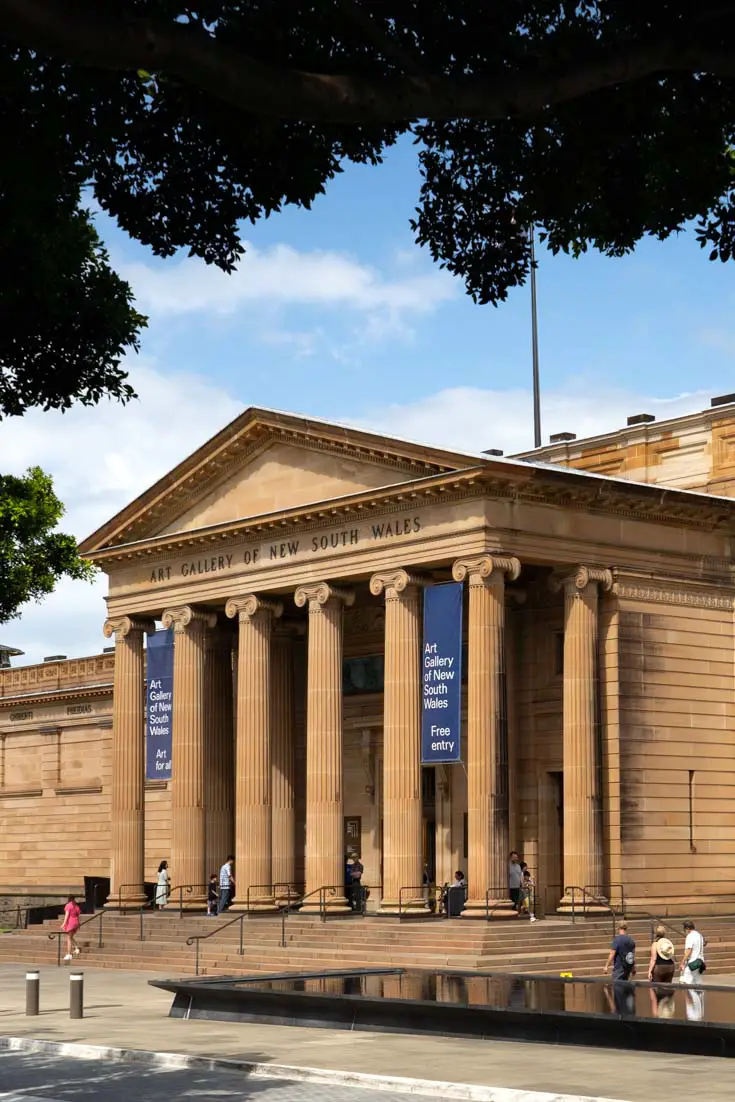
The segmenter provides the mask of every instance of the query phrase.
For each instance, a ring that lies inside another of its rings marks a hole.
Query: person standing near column
[[[509,856],[508,871],[508,884],[509,896],[517,912],[518,911],[520,902],[523,873],[520,857],[517,851],[511,851]]]
[[[218,913],[220,914],[229,909],[234,897],[235,885],[233,868],[235,859],[234,855],[229,855],[227,860],[221,867],[219,875],[219,888]]]

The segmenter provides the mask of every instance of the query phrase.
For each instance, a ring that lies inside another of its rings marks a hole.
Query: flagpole
[[[536,282],[535,253],[534,228],[532,224],[529,230],[531,268],[530,278],[531,282],[531,304],[532,338],[533,386],[534,447],[538,448],[542,445],[541,425],[540,390],[539,367]]]

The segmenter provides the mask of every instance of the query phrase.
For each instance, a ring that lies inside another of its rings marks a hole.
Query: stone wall
[[[643,904],[650,899],[689,900],[735,892],[735,729],[735,681],[733,665],[733,613],[729,601],[714,594],[685,592],[663,587],[620,587],[617,656],[620,668],[619,724],[620,766],[619,774],[621,864],[628,897]]]

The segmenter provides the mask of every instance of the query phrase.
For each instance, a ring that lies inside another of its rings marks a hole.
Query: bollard
[[[70,1019],[82,1019],[84,1015],[83,997],[84,977],[83,973],[70,973]]]
[[[40,973],[37,971],[26,973],[26,1016],[39,1016],[39,1011]]]

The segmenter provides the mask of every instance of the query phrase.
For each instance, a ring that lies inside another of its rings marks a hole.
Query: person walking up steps
[[[686,934],[684,952],[681,964],[681,970],[680,983],[690,985],[699,985],[706,966],[704,959],[704,950],[706,941],[700,932],[696,928],[693,921],[685,921],[682,926]]]
[[[79,928],[81,911],[74,896],[70,895],[64,909],[64,917],[61,929],[66,936],[66,954],[63,960],[70,961],[80,954],[80,949],[76,946],[75,935]]]
[[[675,948],[671,940],[667,938],[665,928],[660,926],[655,929],[655,936],[651,946],[648,973],[649,981],[662,984],[671,984],[674,978],[675,970]]]
[[[620,922],[618,929],[618,934],[613,939],[607,961],[604,970],[606,976],[612,967],[612,980],[617,981],[628,981],[635,973],[635,942],[628,932],[627,922]]]

